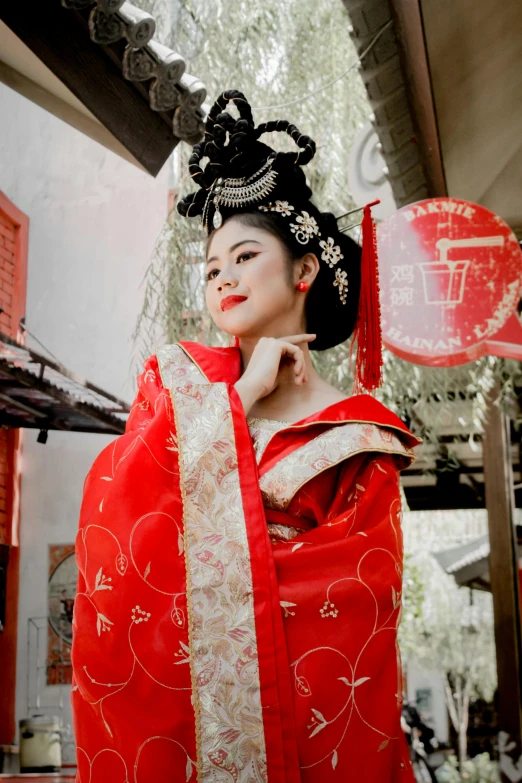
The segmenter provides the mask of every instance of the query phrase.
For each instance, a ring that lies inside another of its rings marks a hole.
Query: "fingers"
[[[283,355],[289,356],[294,362],[294,369],[295,383],[299,385],[307,381],[306,369],[306,365],[303,351],[297,347],[299,344],[308,343],[315,339],[317,335],[310,333],[302,333],[304,334],[292,335],[278,339],[284,347]]]
[[[312,341],[316,339],[316,334],[310,334],[306,333],[304,334],[285,336],[279,339],[286,343],[290,343],[294,345],[297,345],[301,343],[307,343]]]
[[[282,356],[288,356],[294,361],[294,371],[295,381],[298,386],[307,380],[306,373],[306,367],[304,354],[302,350],[292,343],[280,340],[282,351]]]

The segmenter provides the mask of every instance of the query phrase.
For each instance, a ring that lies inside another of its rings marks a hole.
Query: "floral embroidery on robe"
[[[125,433],[102,451],[86,479],[77,544],[79,580],[74,620],[72,703],[78,745],[78,783],[158,783],[171,780],[223,783],[316,783],[323,782],[414,783],[400,724],[402,689],[397,633],[401,607],[402,551],[398,470],[410,461],[416,440],[398,419],[368,395],[355,396],[293,425],[248,421],[233,385],[240,373],[239,351],[189,343],[162,347],[145,364]]]

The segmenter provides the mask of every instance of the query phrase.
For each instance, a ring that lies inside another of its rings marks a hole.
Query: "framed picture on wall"
[[[70,655],[72,640],[72,620],[78,573],[75,557],[75,549],[74,544],[49,545],[48,613],[47,677],[48,685],[70,683],[72,679],[72,671]]]

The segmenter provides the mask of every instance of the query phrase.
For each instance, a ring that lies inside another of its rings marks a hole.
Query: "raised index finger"
[[[282,341],[290,343],[296,345],[301,343],[310,342],[316,338],[316,334],[302,334],[298,335],[294,335],[278,338]]]

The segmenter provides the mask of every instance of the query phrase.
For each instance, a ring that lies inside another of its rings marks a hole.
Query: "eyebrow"
[[[250,243],[261,244],[259,241],[251,239],[245,239],[236,243],[229,248],[229,253],[231,253],[241,245],[246,243]],[[217,256],[214,256],[206,260],[207,264],[218,260]]]

